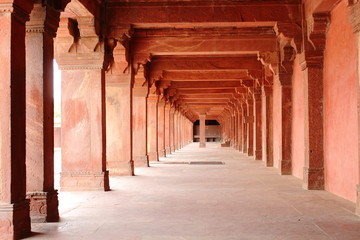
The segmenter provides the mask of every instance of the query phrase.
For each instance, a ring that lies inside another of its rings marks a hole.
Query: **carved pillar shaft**
[[[111,176],[134,175],[134,163],[132,159],[132,115],[131,110],[132,97],[131,74],[130,72],[123,72],[127,65],[125,57],[125,49],[118,45],[113,52],[114,62],[111,68],[106,75],[106,141],[107,145],[106,149],[107,159],[107,167]]]
[[[243,123],[242,124],[242,151],[243,153],[247,153],[248,149],[247,139],[248,131],[248,123],[247,108],[247,104],[245,103],[243,103],[242,106]]]
[[[132,105],[132,130],[133,138],[132,136],[133,144],[133,159],[135,167],[149,167],[149,161],[147,153],[147,101],[148,89],[147,85],[145,86],[135,86],[132,90],[133,94]]]
[[[30,20],[26,25],[26,85],[26,154],[27,176],[27,196],[30,200],[30,204],[31,218],[33,222],[52,222],[59,220],[57,191],[54,188],[54,116],[53,89],[53,77],[54,39],[59,21],[59,12],[49,6],[42,6],[42,4],[35,4],[34,8],[30,16]]]
[[[105,97],[105,80],[104,63],[105,53],[104,44],[95,34],[90,36],[90,29],[94,29],[92,18],[86,19],[89,20],[75,25],[74,20],[66,19],[62,19],[56,40],[56,58],[62,73],[62,120],[61,135],[62,157],[62,169],[60,181],[60,186],[62,191],[78,191],[109,190],[109,177],[106,168],[106,160]],[[70,33],[69,27],[83,33],[82,30],[86,29],[84,38],[76,40]]]
[[[159,96],[157,95],[149,95],[147,98],[147,154],[150,162],[151,161],[158,161],[158,106]]]
[[[255,160],[261,160],[262,158],[262,111],[261,94],[260,89],[258,93],[254,93],[254,154]]]
[[[237,150],[242,151],[243,144],[242,140],[243,130],[243,116],[241,110],[241,108],[237,107],[238,115],[238,137],[237,135],[238,143]]]
[[[323,190],[325,182],[324,177],[324,148],[323,144],[324,140],[323,111],[323,66],[321,62],[319,65],[307,63],[305,75],[305,111],[306,109],[305,118],[305,164],[304,169],[303,188],[311,190]]]
[[[199,114],[200,129],[199,133],[200,137],[200,142],[199,146],[200,148],[204,148],[206,147],[205,128],[205,124],[206,114]]]
[[[272,167],[273,165],[273,105],[272,88],[271,86],[265,87],[267,86],[263,86],[262,91],[263,91],[262,100],[262,137],[262,150],[263,148],[262,155],[262,159],[266,167]]]
[[[254,154],[254,113],[254,103],[253,99],[249,99],[251,98],[247,99],[247,114],[248,112],[247,121],[247,152],[248,156],[253,156]]]
[[[170,131],[170,105],[171,104],[167,103],[165,105],[165,110],[164,128],[165,134],[164,132],[165,138],[165,156],[169,154],[171,154],[171,150]]]
[[[170,142],[169,140],[170,146],[170,153],[174,152],[175,151],[174,134],[174,120],[175,108],[173,107],[170,108],[169,119],[169,130]]]
[[[21,6],[11,4],[0,4],[0,22],[1,30],[0,45],[2,49],[0,57],[1,64],[0,65],[0,107],[1,111],[0,126],[0,237],[7,240],[23,237],[30,233],[29,200],[25,200],[26,188],[25,142],[25,71],[26,67],[25,58],[25,23],[28,19],[28,15],[32,7],[32,2],[26,1],[19,3]]]
[[[292,85],[282,85],[281,88],[281,128],[282,132],[281,141],[281,148],[280,171],[280,175],[291,175],[292,171],[291,154],[291,143],[292,137],[291,139],[292,129]]]
[[[163,99],[161,99],[158,104],[158,134],[157,132],[158,138],[158,151],[159,157],[165,157],[165,151],[166,153],[165,146],[165,100]]]

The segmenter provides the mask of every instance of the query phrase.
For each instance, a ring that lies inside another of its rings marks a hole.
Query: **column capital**
[[[26,32],[29,33],[46,33],[52,37],[54,38],[56,37],[56,33],[59,26],[59,24],[60,12],[58,11],[53,7],[49,5],[42,6],[44,4],[36,3],[30,15],[30,21],[26,22]]]
[[[13,14],[16,19],[20,22],[24,24],[25,23],[29,20],[29,15],[33,7],[33,1],[21,1],[9,0],[4,1],[6,2],[1,2],[0,5],[0,13],[6,13]]]

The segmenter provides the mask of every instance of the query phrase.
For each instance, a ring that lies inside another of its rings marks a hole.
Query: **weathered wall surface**
[[[349,21],[346,5],[343,0],[332,12],[330,27],[327,36],[325,56],[324,79],[324,109],[325,137],[324,141],[325,147],[325,189],[352,201],[356,200],[356,185],[358,177],[358,160],[357,135],[358,131],[357,118],[357,73],[356,69],[357,63],[357,49],[355,36],[352,31],[352,27]]]

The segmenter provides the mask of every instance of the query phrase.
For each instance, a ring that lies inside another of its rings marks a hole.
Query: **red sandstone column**
[[[52,222],[59,220],[57,190],[54,190],[54,115],[53,92],[53,73],[54,43],[53,38],[55,37],[59,21],[59,12],[49,5],[35,4],[34,8],[30,16],[30,20],[26,25],[26,112],[26,155],[27,177],[27,196],[30,200],[30,208],[31,220],[34,222]]]
[[[128,66],[126,59],[125,50],[119,42],[113,51],[114,62],[111,66],[111,69],[108,70],[106,74],[106,140],[107,168],[111,176],[134,175],[134,163],[132,159],[132,121],[131,106],[132,98],[131,75],[130,71],[123,72]]]
[[[291,135],[292,129],[291,131],[292,123],[292,89],[291,82],[287,81],[282,81],[281,90],[281,103],[282,107],[281,111],[282,121],[282,138],[280,166],[280,171],[281,175],[290,175],[292,171],[291,154]],[[281,80],[281,74],[280,77]]]
[[[324,177],[324,148],[323,144],[324,140],[323,115],[323,57],[318,59],[322,62],[311,60],[302,63],[302,70],[307,70],[307,77],[305,73],[305,95],[305,124],[306,128],[305,133],[305,164],[304,169],[303,188],[311,190],[323,190],[325,182]]]
[[[254,154],[254,147],[253,149],[254,140],[254,101],[252,97],[248,97],[247,102],[247,110],[248,116],[247,123],[247,132],[248,130],[247,137],[247,141],[248,151],[247,149],[248,156],[253,156]]]
[[[159,157],[165,157],[165,151],[166,153],[165,146],[165,100],[161,98],[158,104],[158,151]]]
[[[262,150],[263,148],[262,155],[262,159],[266,167],[272,167],[273,165],[273,112],[272,114],[273,109],[272,90],[272,86],[263,86],[262,89],[262,94],[263,92],[262,99],[262,131]]]
[[[242,151],[242,143],[243,145],[242,140],[243,128],[242,126],[243,118],[242,114],[241,109],[237,103],[236,109],[237,107],[238,117],[238,137],[237,135],[238,140],[238,144],[237,149],[238,151]]]
[[[175,152],[175,148],[174,135],[174,121],[175,107],[172,106],[170,109],[169,116],[169,130],[170,142],[169,140],[170,144],[170,153],[171,153]]]
[[[246,101],[244,104],[243,102],[241,106],[242,108],[243,121],[242,126],[242,151],[243,153],[247,153],[248,149],[247,139],[248,133],[248,121],[249,119],[247,115],[247,106]]]
[[[57,48],[57,60],[62,71],[62,94],[61,98],[62,106],[61,143],[62,169],[60,181],[60,186],[62,191],[78,191],[109,190],[109,177],[106,168],[105,96],[105,73],[103,69],[104,57],[104,49],[102,48],[95,50],[96,46],[103,46],[103,44],[96,35],[86,35],[90,33],[86,31],[83,42],[79,40],[76,44],[77,51],[65,49],[71,36],[64,36],[65,30],[56,40]],[[91,22],[91,18],[87,19],[82,19],[84,22],[79,21],[79,28],[90,28],[87,24]],[[60,27],[67,30],[68,24],[66,20]],[[85,59],[92,59],[91,64]],[[71,26],[76,28],[76,24]]]
[[[199,147],[201,148],[205,148],[206,146],[205,129],[205,124],[206,114],[200,113],[202,114],[199,114],[200,130],[200,142]]]
[[[257,89],[255,89],[254,96],[254,154],[255,160],[261,160],[262,158],[262,145],[261,147],[262,139],[262,131],[261,126],[262,128],[261,121],[262,112],[261,99],[261,88]]]
[[[62,20],[59,30],[59,35],[56,40],[56,45],[57,61],[62,72],[62,120],[61,135],[62,157],[62,169],[60,183],[61,191],[76,191],[109,190],[109,183],[108,172],[106,169],[106,140],[105,117],[105,73],[103,68],[104,62],[104,43],[100,41],[95,32],[95,27],[90,25],[93,21],[92,17],[78,19],[78,25],[72,21]],[[69,33],[68,27],[75,29],[79,27],[78,31],[83,34],[81,39],[75,41]]]
[[[356,35],[358,43],[358,64],[357,68],[358,84],[360,84],[360,2],[358,1],[352,1],[352,2],[349,7],[350,22],[351,22],[353,26],[354,34]],[[360,149],[360,107],[359,109],[360,103],[360,85],[358,85],[358,108],[357,112],[358,116],[358,144],[359,148],[357,149]],[[356,214],[360,216],[360,173],[359,176],[357,188]],[[360,171],[360,151],[358,151],[359,156],[358,154],[359,168],[359,173]]]
[[[149,161],[147,153],[147,106],[148,86],[147,84],[143,85],[144,82],[146,82],[144,75],[143,69],[141,69],[134,78],[134,85],[132,91],[133,95],[132,102],[132,119],[133,149],[133,159],[135,167],[149,167]]]
[[[150,162],[151,161],[158,161],[158,105],[159,97],[156,93],[156,88],[150,88],[150,93],[147,98],[147,154]]]
[[[170,103],[166,102],[168,103],[165,103],[165,125],[164,123],[165,129],[165,156],[169,154],[171,154],[171,148],[170,131]]]
[[[32,1],[17,1],[19,5],[14,5],[11,0],[7,4],[0,3],[0,44],[1,48],[0,61],[0,108],[1,112],[0,125],[0,234],[1,238],[6,240],[15,239],[25,236],[30,233],[29,200],[25,199],[26,193],[26,176],[25,153],[25,70],[26,66],[25,59],[25,23],[28,19],[28,15],[32,7]]]
[[[178,115],[179,113],[177,109],[175,109],[174,116],[174,127],[173,125],[174,133],[174,149],[177,150],[179,149],[178,141],[179,127],[179,123],[178,119],[179,121]]]

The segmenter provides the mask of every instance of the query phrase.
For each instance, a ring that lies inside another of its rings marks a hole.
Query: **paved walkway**
[[[33,224],[32,228],[35,233],[30,239],[60,239],[89,240],[93,239],[110,240],[234,240],[244,239],[265,240],[308,240],[327,239],[360,240],[360,218],[353,214],[354,204],[324,191],[306,191],[301,188],[301,181],[291,176],[279,176],[274,168],[265,168],[260,161],[253,160],[229,148],[222,148],[216,143],[208,143],[206,149],[200,149],[193,143],[158,163],[152,163],[150,168],[136,169],[137,177],[118,177],[110,179],[112,191],[100,192],[60,193],[60,203],[61,223]],[[211,165],[185,164],[191,161],[223,161],[224,165]]]

